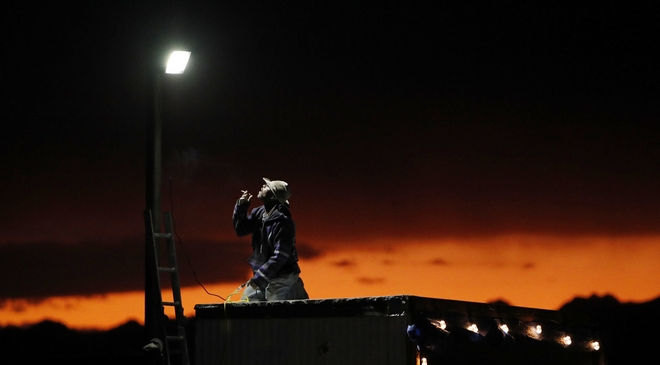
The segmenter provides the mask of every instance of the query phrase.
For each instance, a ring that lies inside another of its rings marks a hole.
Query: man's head
[[[291,191],[288,184],[286,182],[279,180],[271,180],[267,178],[262,178],[265,182],[262,188],[258,193],[257,197],[265,201],[268,200],[277,200],[283,204],[290,205],[288,200],[291,195]]]

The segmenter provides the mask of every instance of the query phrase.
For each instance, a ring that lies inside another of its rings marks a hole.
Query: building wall
[[[411,365],[415,363],[415,352],[411,350],[413,346],[406,336],[406,316],[374,317],[278,318],[254,319],[237,319],[233,320],[217,319],[197,320],[196,365],[240,364],[255,364],[322,365],[339,364],[350,365],[354,364]]]

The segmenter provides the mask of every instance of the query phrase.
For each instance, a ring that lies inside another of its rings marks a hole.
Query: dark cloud
[[[357,280],[359,283],[369,285],[385,283],[383,282],[387,281],[383,278],[360,277],[359,277],[358,276]]]
[[[19,313],[24,312],[29,309],[31,305],[39,304],[44,299],[40,298],[41,299],[33,299],[14,301],[10,303],[5,299],[0,299],[0,309],[4,309],[5,307],[9,305],[9,309],[13,312]]]
[[[339,267],[351,267],[356,265],[356,262],[351,260],[345,259],[343,260],[337,261],[332,263],[332,265]]]
[[[314,259],[320,257],[323,253],[323,251],[317,248],[306,242],[297,241],[296,245],[296,249],[298,253],[299,258],[306,259]]]
[[[21,298],[36,301],[52,296],[89,295],[99,295],[112,292],[137,291],[144,290],[144,241],[136,238],[115,242],[82,242],[78,244],[65,244],[54,242],[41,242],[0,245],[0,275],[3,279],[0,283],[0,300]],[[184,246],[177,244],[178,263],[182,287],[197,285],[193,273],[193,269],[202,285],[228,281],[241,281],[250,274],[246,260],[250,252],[249,241],[224,241],[220,242],[191,240],[184,242]],[[165,287],[168,281],[166,277],[161,278]]]
[[[30,227],[22,217],[40,215],[42,205],[59,206],[76,199],[77,205],[97,206],[100,192],[118,197],[104,206],[124,201],[121,196],[132,190],[131,200],[140,202],[145,104],[143,98],[147,60],[165,40],[187,41],[193,49],[192,63],[183,77],[166,80],[163,87],[164,169],[186,184],[174,195],[193,204],[195,190],[204,194],[195,208],[204,216],[210,211],[204,203],[220,187],[245,185],[263,175],[292,180],[294,213],[317,234],[346,237],[418,233],[427,236],[533,232],[592,233],[658,233],[660,197],[654,186],[660,175],[656,100],[657,63],[650,53],[658,43],[658,32],[652,32],[642,6],[605,9],[595,15],[587,5],[510,7],[496,2],[480,6],[442,5],[433,10],[417,5],[371,8],[322,4],[299,7],[289,4],[266,7],[188,4],[168,15],[166,10],[119,0],[111,6],[91,5],[58,15],[58,7],[31,9],[11,15],[16,26],[8,26],[10,44],[19,51],[9,60],[12,72],[3,84],[10,99],[2,117],[7,120],[0,168],[13,179],[0,195],[10,209],[26,210],[25,215],[7,214],[13,226]],[[369,216],[351,206],[356,200],[371,208]],[[341,226],[309,222],[330,218]],[[263,158],[286,163],[263,165]],[[437,206],[435,215],[419,208]],[[51,183],[60,188],[54,198]]]
[[[447,266],[450,264],[445,260],[440,258],[436,258],[431,261],[430,264],[434,265],[443,266]]]

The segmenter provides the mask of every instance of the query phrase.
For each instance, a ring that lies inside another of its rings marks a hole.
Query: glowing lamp
[[[475,333],[478,333],[478,326],[477,328],[476,324],[471,324],[467,329]]]
[[[567,335],[561,338],[561,342],[564,346],[568,346],[571,345],[572,341],[571,337]]]
[[[183,73],[190,57],[191,52],[183,51],[175,51],[171,53],[171,54],[168,60],[165,73],[170,74],[179,74]]]
[[[430,320],[430,322],[434,327],[439,329],[442,330],[446,330],[447,326],[445,321],[443,320]]]

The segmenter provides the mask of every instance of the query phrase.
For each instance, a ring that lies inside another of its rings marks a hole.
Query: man
[[[248,282],[244,293],[250,301],[265,301],[301,299],[309,298],[302,281],[299,276],[300,271],[295,243],[296,239],[295,228],[289,209],[289,198],[292,192],[285,181],[264,179],[265,183],[256,197],[262,200],[263,205],[253,209],[248,215],[248,210],[252,195],[245,190],[236,203],[233,214],[233,225],[238,236],[252,235],[252,244],[253,252],[248,260],[253,272],[253,276]]]

